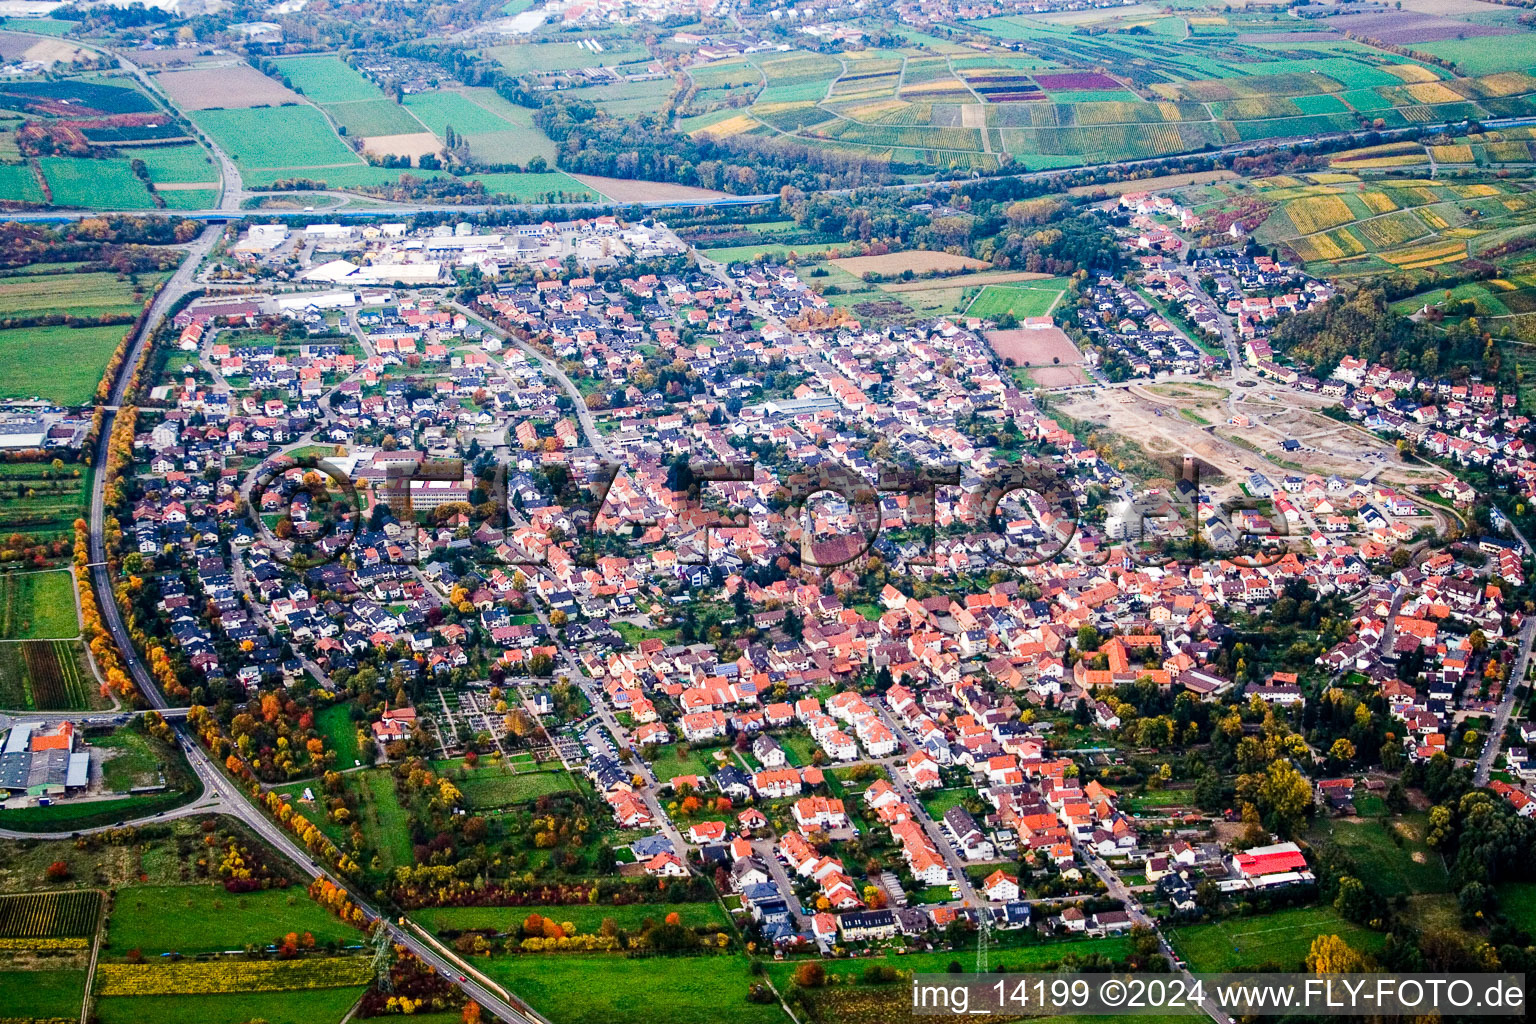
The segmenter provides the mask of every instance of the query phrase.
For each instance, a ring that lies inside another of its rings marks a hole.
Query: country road
[[[521,1001],[514,1005],[471,976],[466,968],[438,952],[436,947],[384,916],[356,888],[333,876],[251,801],[245,791],[224,776],[183,720],[172,723],[191,767],[204,786],[200,798],[179,813],[220,812],[235,816],[312,878],[326,878],[348,891],[350,899],[371,920],[380,919],[394,941],[455,982],[472,999],[507,1024],[544,1024],[543,1018]],[[156,297],[113,386],[94,458],[90,510],[90,550],[92,581],[105,625],[111,634],[138,689],[152,709],[165,709],[170,706],[133,646],[114,598],[104,542],[106,469],[111,428],[135,367],[168,310],[178,299],[195,288],[195,270],[218,239],[220,231],[207,228],[189,248],[186,260]],[[10,838],[38,838],[38,833],[0,832]],[[137,820],[135,824],[164,819],[159,817]]]

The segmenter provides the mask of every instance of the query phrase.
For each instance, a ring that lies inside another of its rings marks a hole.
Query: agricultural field
[[[1224,183],[1210,187],[1224,198],[1196,203],[1197,212],[1206,216],[1230,202],[1264,204],[1271,212],[1254,233],[1256,241],[1289,249],[1315,273],[1331,276],[1361,276],[1407,271],[1432,272],[1472,257],[1497,260],[1499,246],[1528,233],[1536,222],[1536,195],[1526,183],[1494,179],[1442,181],[1390,169],[1383,171],[1333,172],[1257,179],[1246,183]],[[1521,285],[1515,284],[1499,291],[1519,292]]]
[[[126,158],[108,159],[94,159],[60,156],[38,158],[38,163],[51,191],[54,206],[94,208],[112,210],[141,210],[153,207],[153,201],[143,183],[133,172]]]
[[[82,664],[82,648],[77,640],[29,640],[17,642],[0,643],[0,707],[40,711],[88,710],[93,706],[92,695],[97,687]]]
[[[0,640],[34,640],[76,637],[80,631],[73,577],[68,570],[37,572],[13,572],[0,574]]]
[[[0,970],[0,1003],[8,1018],[23,1020],[78,1020],[85,996],[86,970],[72,969]]]
[[[244,109],[211,109],[192,112],[190,116],[237,163],[247,184],[268,183],[278,179],[302,177],[325,181],[336,186],[396,180],[400,172],[370,167],[341,140],[319,109],[306,105]]]
[[[101,909],[101,893],[94,890],[9,895],[0,897],[0,940],[88,938],[94,935]]]
[[[651,1024],[659,1007],[665,1007],[668,1024],[713,1024],[726,1016],[736,1024],[785,1024],[788,1018],[777,1004],[752,1004],[744,998],[751,978],[745,954],[677,958],[629,959],[607,955],[562,954],[534,956],[497,956],[476,961],[476,965],[489,977],[516,992],[554,1024],[578,1024],[600,1020],[608,1024]],[[593,984],[592,979],[601,977],[603,984]]]
[[[1170,937],[1174,946],[1196,972],[1220,972],[1253,969],[1269,964],[1282,971],[1300,970],[1313,940],[1320,934],[1337,934],[1356,950],[1368,953],[1380,948],[1385,936],[1343,920],[1328,906],[1283,910],[1259,916],[1235,918],[1219,922],[1178,927]]]
[[[578,42],[538,42],[488,48],[484,54],[499,63],[512,74],[524,74],[573,70],[589,67],[616,67],[623,64],[646,60],[650,54],[643,45],[623,38],[605,38],[598,41],[599,50],[595,51]]]
[[[66,465],[62,470],[54,470],[50,464],[30,463],[8,463],[0,466],[0,533],[22,532],[43,537],[69,533],[74,521],[85,512],[88,470],[84,467]]]
[[[555,159],[555,144],[532,123],[532,111],[508,102],[492,90],[483,88],[465,89],[414,94],[406,98],[406,107],[441,140],[449,127],[466,139],[472,159],[495,163],[525,163],[536,157],[541,157],[552,166]]]
[[[135,317],[142,308],[147,289],[157,283],[160,275],[139,275],[136,284],[115,273],[105,272],[47,272],[50,268],[45,264],[0,276],[0,320],[58,313],[84,318],[117,317]]]
[[[221,886],[131,886],[118,891],[110,917],[102,954],[118,960],[136,948],[148,958],[172,951],[188,954],[243,948],[246,944],[268,945],[289,932],[311,933],[319,945],[331,940],[346,943],[358,940],[358,933],[325,910],[300,887],[231,894]],[[175,929],[165,927],[168,920],[176,921]]]
[[[268,992],[228,992],[217,994],[99,997],[94,1002],[96,1017],[102,1024],[141,1024],[148,1019],[160,1024],[243,1024],[248,1021],[259,1020],[272,1024],[333,1024],[342,1020],[364,991],[362,986]]]
[[[575,925],[577,934],[591,934],[600,930],[604,921],[611,918],[621,930],[638,931],[646,920],[660,922],[670,914],[677,913],[682,924],[687,927],[729,924],[724,911],[717,902],[694,903],[630,904],[622,906],[607,906],[592,904],[498,908],[464,907],[428,908],[412,916],[433,932],[491,929],[503,933],[516,930],[530,913],[536,913],[556,921]]]

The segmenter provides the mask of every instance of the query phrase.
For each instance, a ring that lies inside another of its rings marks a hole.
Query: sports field
[[[1004,313],[1010,313],[1017,318],[1044,316],[1050,313],[1060,300],[1068,283],[1065,277],[1051,280],[1019,284],[985,285],[966,310],[965,315],[991,319],[995,319]]]

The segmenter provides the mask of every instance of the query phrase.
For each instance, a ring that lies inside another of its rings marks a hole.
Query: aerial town
[[[1536,954],[1536,709],[1529,680],[1536,627],[1536,85],[1521,7],[1470,0],[1466,11],[1350,0],[1282,7],[1060,0],[905,0],[874,12],[815,3],[547,2],[469,12],[415,4],[344,30],[330,6],[158,7],[38,8],[23,0],[0,30],[0,227],[8,241],[0,281],[0,1023],[302,1024],[412,1015],[435,1024],[859,1024],[926,1017],[923,985],[999,974],[1199,980],[1224,973],[1524,975]],[[1204,993],[1184,1009],[1223,1024],[1252,1012]]]

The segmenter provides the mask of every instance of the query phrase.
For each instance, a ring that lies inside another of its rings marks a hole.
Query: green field
[[[219,172],[207,151],[200,145],[164,146],[135,149],[131,156],[146,163],[152,181],[158,183],[183,183],[218,182]]]
[[[54,205],[117,210],[150,208],[153,203],[142,181],[134,175],[126,159],[98,159],[52,156],[39,158],[38,162],[52,191]]]
[[[378,852],[385,870],[391,871],[397,866],[410,863],[412,859],[412,843],[405,810],[401,806],[395,792],[393,780],[388,771],[371,770],[352,774],[348,778],[350,786],[360,783],[361,803],[360,818],[364,832]]]
[[[311,900],[300,885],[284,890],[261,890],[237,895],[226,892],[221,885],[128,887],[119,891],[113,904],[104,953],[118,959],[138,948],[147,958],[174,951],[187,954],[243,948],[247,944],[266,946],[289,932],[311,932],[319,945],[331,940],[344,944],[362,940],[360,934]]]
[[[127,331],[125,326],[72,327],[58,325],[54,326],[16,328],[0,331],[0,397],[9,398],[41,397],[66,406],[80,406],[90,402],[102,377],[107,362]]]
[[[533,110],[510,103],[489,88],[478,87],[410,95],[405,106],[442,139],[449,127],[466,139],[472,159],[489,164],[526,164],[535,157],[540,157],[553,167],[556,154],[556,146],[532,121]],[[553,188],[581,188],[572,179]]]
[[[0,164],[0,199],[40,204],[45,202],[45,195],[29,163],[7,164]]]
[[[621,64],[645,59],[649,54],[642,45],[619,39],[605,39],[600,42],[605,52],[595,53],[573,42],[525,43],[489,48],[484,53],[515,75],[536,72],[571,70],[587,67],[612,67]]]
[[[118,792],[125,792],[135,787],[157,784],[159,773],[158,757],[143,734],[130,729],[120,729],[109,736],[93,739],[92,745],[100,749],[117,751],[103,763],[102,773],[105,787]]]
[[[166,203],[166,208],[173,210],[202,210],[215,208],[220,194],[216,189],[179,189],[161,191],[159,194]]]
[[[0,811],[0,827],[31,832],[66,831],[114,824],[118,821],[149,816],[184,804],[192,800],[192,794],[178,791],[82,803],[66,801],[47,806]]]
[[[620,929],[637,931],[646,919],[661,923],[670,913],[677,913],[683,925],[690,927],[713,925],[725,926],[729,923],[721,906],[716,902],[698,903],[632,904],[620,906],[582,904],[563,906],[537,906],[504,908],[470,907],[430,908],[413,913],[413,918],[433,931],[494,929],[500,933],[517,929],[531,912],[560,922],[574,924],[579,934],[597,933],[605,918],[612,918]]]
[[[575,179],[561,172],[539,173],[504,173],[475,175],[474,180],[480,181],[491,194],[504,194],[516,201],[543,201],[550,197],[558,197],[563,193],[566,201],[593,200],[597,198],[593,191]]]
[[[419,133],[424,130],[422,124],[412,116],[409,111],[387,98],[379,98],[324,105],[325,111],[352,136],[369,137]]]
[[[1065,278],[1048,281],[1031,282],[1021,285],[985,285],[966,310],[965,315],[990,319],[1009,313],[1020,319],[1047,315],[1058,302],[1068,283]]]
[[[483,763],[480,767],[468,769],[462,779],[455,771],[453,781],[463,794],[466,807],[472,809],[500,808],[530,801],[542,796],[575,791],[571,778],[565,771],[513,771],[508,767],[494,767]],[[434,766],[441,772],[450,766],[458,768],[463,762],[435,762]]]
[[[336,1024],[365,991],[359,987],[328,989],[226,994],[218,995],[107,997],[96,1000],[96,1017],[103,1024],[143,1024],[149,1020],[159,1024],[242,1024],[249,1021],[264,1021],[268,1024]]]
[[[1381,896],[1449,892],[1450,880],[1442,856],[1422,843],[1428,821],[1426,815],[1408,815],[1397,823],[1406,839],[1401,846],[1394,844],[1388,829],[1394,827],[1393,820],[1369,820],[1365,821],[1327,820],[1311,834],[1314,842],[1331,840],[1351,856],[1359,870],[1368,874],[1370,884]]]
[[[383,94],[369,80],[336,56],[327,55],[281,59],[276,62],[282,73],[292,84],[295,90],[301,92],[311,101],[322,105],[380,98]]]
[[[357,725],[351,719],[349,706],[342,704],[324,709],[316,715],[315,726],[325,739],[326,747],[336,753],[335,767],[339,770],[352,767],[360,757],[357,735]]]
[[[1503,884],[1497,887],[1498,909],[1518,927],[1531,932],[1536,932],[1536,883],[1528,882],[1514,882]]]
[[[8,1018],[29,1019],[79,1019],[85,993],[86,971],[82,969],[22,970],[0,970],[0,1010]]]
[[[848,246],[838,243],[815,243],[803,245],[796,245],[777,243],[766,244],[725,247],[700,250],[701,254],[710,259],[724,263],[752,261],[759,256],[778,260],[782,260],[793,254],[803,261],[809,258],[826,254],[832,257],[844,255]]]
[[[11,315],[38,316],[50,313],[63,313],[81,317],[138,316],[143,302],[134,298],[134,285],[110,272],[55,274],[41,273],[0,276],[0,319]],[[147,289],[158,280],[159,275],[142,275],[138,287]]]
[[[79,640],[47,640],[0,643],[0,708],[35,711],[89,710],[92,706],[92,692],[96,683],[83,664],[83,646]]]
[[[629,959],[610,955],[563,954],[513,957],[499,956],[476,961],[481,971],[517,993],[554,1024],[655,1024],[661,1011],[667,1024],[715,1024],[724,1019],[736,1024],[784,1024],[787,1020],[780,1006],[747,1003],[745,995],[751,979],[745,954],[674,958]]]
[[[1171,937],[1172,943],[1194,971],[1221,972],[1253,969],[1270,963],[1285,971],[1301,969],[1313,940],[1322,934],[1337,934],[1356,950],[1368,953],[1380,948],[1385,936],[1343,920],[1330,907],[1315,907],[1283,910],[1260,916],[1236,918],[1216,923],[1179,927]]]
[[[290,106],[240,109],[211,109],[191,112],[191,116],[239,165],[241,169],[291,171],[297,176],[318,177],[321,171],[356,168],[371,170],[335,133],[319,110],[310,106]]]
[[[76,606],[73,576],[66,570],[43,572],[7,573],[0,575],[0,639],[46,639],[75,637],[81,632]]]

